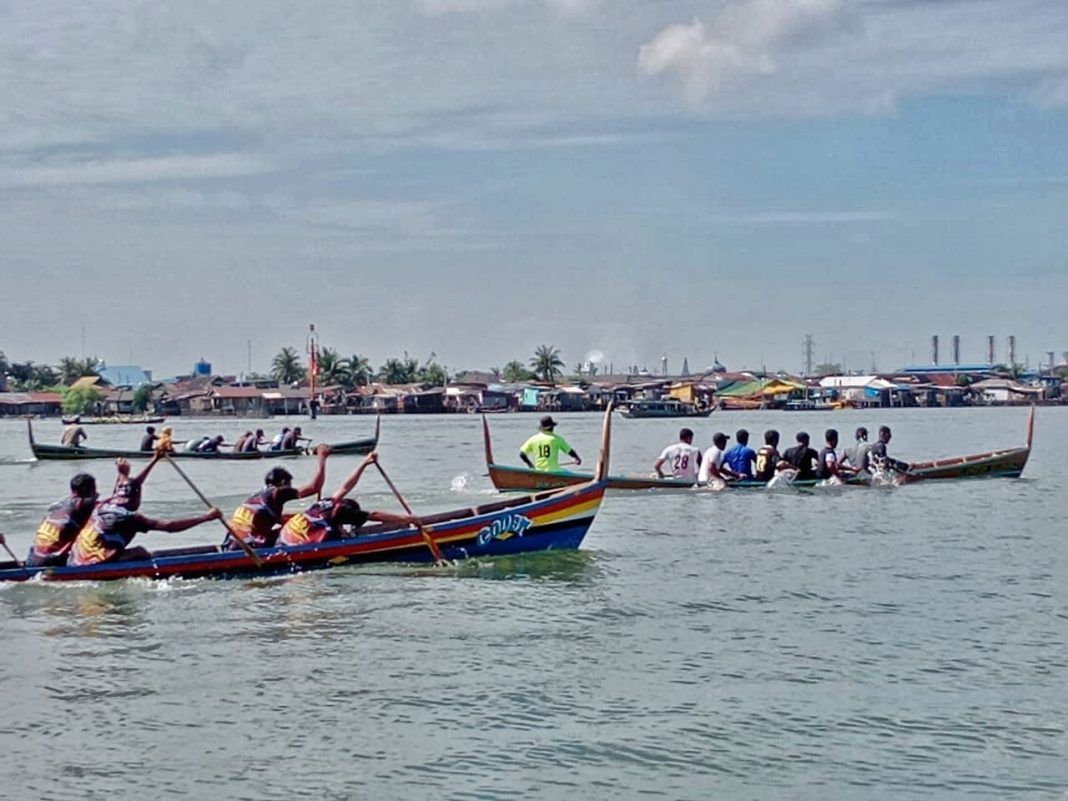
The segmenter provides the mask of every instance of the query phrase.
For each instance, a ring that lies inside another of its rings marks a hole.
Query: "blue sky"
[[[0,322],[0,348],[14,358],[50,361],[85,350],[112,363],[138,362],[162,375],[186,372],[201,355],[230,373],[260,369],[282,345],[302,346],[313,321],[324,344],[380,362],[405,351],[423,361],[432,351],[449,369],[497,367],[546,343],[560,348],[569,367],[598,351],[619,370],[626,365],[707,367],[716,355],[730,368],[800,369],[804,334],[814,336],[816,359],[884,369],[927,360],[930,335],[961,336],[963,362],[984,361],[987,334],[996,335],[999,361],[1010,333],[1031,365],[1068,349],[1068,6],[1058,0],[782,0],[615,2],[604,0],[397,0],[393,2],[122,2],[0,4],[0,269],[6,290]]]

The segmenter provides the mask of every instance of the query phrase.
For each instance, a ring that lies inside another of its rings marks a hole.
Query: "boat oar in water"
[[[7,553],[18,567],[25,570],[25,565],[10,549],[6,542],[6,536],[2,533],[0,533],[0,545]]]
[[[241,548],[257,567],[262,567],[263,561],[255,552],[248,543],[238,535],[224,518],[219,519],[232,539],[238,543]],[[210,500],[204,495],[180,466],[164,452],[164,459],[168,461],[205,505],[211,508],[215,507]]]
[[[426,529],[418,518],[414,514],[411,508],[384,470],[380,463],[376,460],[374,463],[385,481],[401,505],[409,515],[415,518],[415,522],[437,565],[444,566],[448,564],[444,558],[438,546],[433,540],[430,534]]]

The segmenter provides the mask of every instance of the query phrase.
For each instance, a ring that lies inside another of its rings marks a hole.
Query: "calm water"
[[[1067,409],[1039,409],[1034,453],[1023,478],[874,490],[717,494],[610,494],[581,551],[467,565],[454,569],[349,569],[267,581],[132,583],[0,587],[0,688],[6,709],[0,729],[0,797],[16,799],[204,798],[221,799],[751,799],[1068,798],[1068,532],[1065,525]],[[818,439],[825,427],[894,426],[893,454],[912,459],[979,451],[1022,443],[1026,411],[1015,409],[815,413],[724,413],[695,425],[703,448],[717,429],[779,427],[788,438],[802,425]],[[401,417],[384,419],[380,459],[417,512],[467,506],[493,492],[483,473],[480,428],[475,417]],[[21,422],[0,422],[0,527],[21,557],[45,506],[63,494],[73,466],[31,461]],[[615,420],[613,464],[617,472],[645,470],[676,433],[679,422]],[[228,508],[258,486],[268,464],[185,464],[206,493]],[[162,517],[196,513],[199,502],[164,464],[146,486],[144,512]],[[498,460],[508,463],[537,422],[532,414],[491,417]],[[592,465],[600,420],[594,415],[560,416],[560,430]],[[329,441],[366,436],[374,421],[356,417],[306,423],[305,432]],[[214,541],[220,531],[205,527],[181,534],[140,534],[147,547]],[[355,494],[370,508],[398,509],[381,480],[369,473]],[[140,427],[92,427],[90,444],[136,444]],[[240,432],[239,425],[176,420],[176,436]],[[359,460],[331,459],[326,488],[333,490]],[[312,460],[289,462],[299,482],[311,475]],[[59,423],[40,422],[39,438],[58,441]],[[113,467],[85,462],[106,487]]]

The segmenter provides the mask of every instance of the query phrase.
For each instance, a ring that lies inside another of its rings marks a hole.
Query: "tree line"
[[[337,385],[350,390],[377,381],[388,384],[420,384],[438,386],[463,377],[463,372],[450,376],[445,367],[437,361],[434,354],[421,364],[405,352],[403,357],[389,358],[375,370],[367,357],[357,354],[345,357],[336,349],[324,347],[318,351],[316,380],[321,385]],[[99,392],[90,387],[71,387],[79,378],[96,375],[103,362],[94,356],[80,358],[65,355],[56,365],[12,361],[0,350],[0,377],[8,391],[26,392],[50,390],[63,393],[65,410],[69,413],[87,413],[100,398]],[[528,361],[514,360],[488,371],[501,382],[518,383],[537,379],[553,384],[564,375],[564,363],[559,348],[542,343]],[[309,380],[308,368],[295,348],[286,345],[272,359],[268,377],[282,384],[291,385]],[[151,388],[143,387],[133,391],[134,410],[145,411],[151,403]],[[582,367],[579,363],[575,371],[581,379]]]

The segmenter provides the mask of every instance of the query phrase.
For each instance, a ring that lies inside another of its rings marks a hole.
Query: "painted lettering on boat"
[[[493,540],[506,540],[513,536],[522,537],[532,524],[532,520],[521,514],[511,514],[504,517],[496,519],[489,525],[483,528],[478,532],[476,540],[479,545],[487,545]]]

